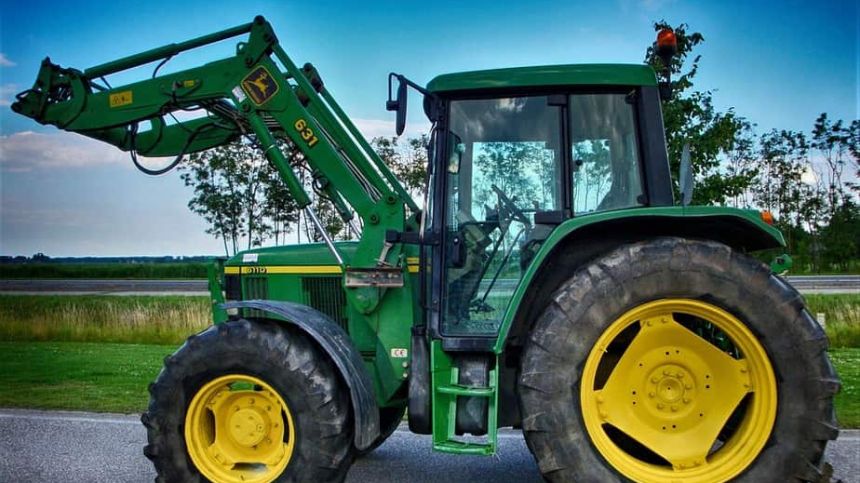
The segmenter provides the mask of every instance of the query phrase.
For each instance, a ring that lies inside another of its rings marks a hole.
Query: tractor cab
[[[494,342],[512,295],[538,250],[554,228],[570,218],[628,208],[671,205],[673,200],[660,111],[658,84],[654,71],[649,66],[604,64],[517,68],[442,75],[429,82],[425,110],[433,125],[431,200],[425,236],[439,241],[430,248],[433,268],[426,275],[441,277],[440,283],[428,283],[433,289],[429,330],[456,346],[457,340],[471,348]]]

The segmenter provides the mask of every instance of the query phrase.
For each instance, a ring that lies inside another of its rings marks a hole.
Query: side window
[[[634,105],[628,103],[626,94],[580,94],[570,96],[570,111],[571,143],[573,166],[572,176],[574,213],[581,214],[631,207],[643,204],[643,190]]]

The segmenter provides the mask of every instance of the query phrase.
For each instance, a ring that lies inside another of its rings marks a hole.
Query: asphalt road
[[[151,482],[155,476],[154,470],[141,451],[146,439],[145,431],[137,416],[18,410],[0,410],[0,481],[31,482],[65,481],[98,483]],[[356,462],[350,471],[346,482],[429,482],[448,483],[455,481],[506,483],[511,482],[520,483],[541,482],[540,475],[519,431],[503,431],[500,435],[500,450],[496,457],[455,456],[431,452],[429,436],[416,436],[400,428],[390,439],[372,454]],[[844,431],[838,440],[829,446],[826,458],[834,467],[836,477],[848,482],[860,483],[860,431]]]
[[[45,279],[0,279],[0,293],[85,294],[136,295],[163,294],[188,295],[208,295],[206,280],[147,280]],[[839,275],[837,276],[789,276],[788,280],[800,291],[804,293],[860,293],[860,275]],[[516,286],[516,280],[508,279],[499,279],[493,287],[500,293],[512,293]],[[482,284],[481,290],[486,290],[486,285]]]

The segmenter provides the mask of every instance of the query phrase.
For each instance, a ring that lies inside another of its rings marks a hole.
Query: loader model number
[[[299,134],[309,147],[313,147],[314,145],[318,143],[318,139],[314,132],[308,125],[307,121],[301,118],[294,123],[294,127]]]

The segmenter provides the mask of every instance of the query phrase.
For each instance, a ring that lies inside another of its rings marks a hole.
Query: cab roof
[[[427,89],[434,93],[527,87],[536,87],[569,85],[573,86],[582,85],[605,86],[625,85],[632,86],[657,86],[656,74],[650,66],[642,64],[573,64],[571,65],[560,65],[508,68],[446,74],[437,76],[428,83]]]

